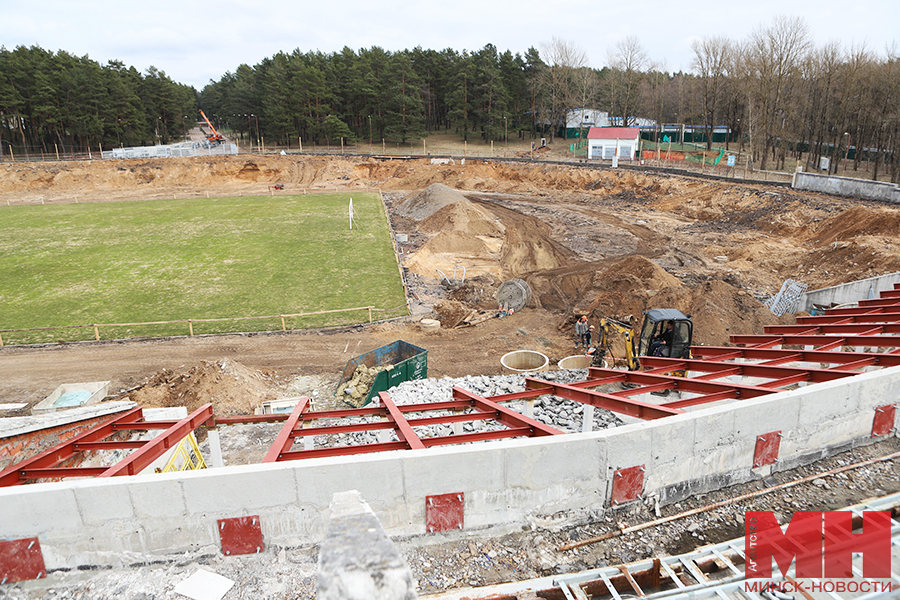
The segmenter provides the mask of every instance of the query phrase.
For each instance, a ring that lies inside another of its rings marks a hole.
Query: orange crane
[[[202,110],[200,110],[200,114],[206,122],[210,129],[212,134],[208,136],[208,141],[211,143],[220,143],[226,140],[222,135],[218,133]]]

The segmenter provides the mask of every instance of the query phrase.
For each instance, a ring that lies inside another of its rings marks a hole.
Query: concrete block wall
[[[879,201],[896,204],[900,203],[900,188],[895,184],[890,183],[804,172],[800,171],[794,174],[792,188],[797,189]]]
[[[192,550],[221,551],[216,519],[258,515],[267,550],[322,542],[329,523],[329,506],[334,493],[358,489],[390,536],[445,535],[426,533],[426,496],[464,492],[465,530],[557,524],[609,511],[615,470],[643,465],[645,469],[642,496],[657,495],[663,504],[797,466],[846,448],[878,441],[870,437],[876,408],[900,400],[900,366],[758,398],[695,410],[662,420],[637,423],[598,432],[349,457],[330,458],[98,480],[69,481],[0,489],[0,540],[38,536],[48,570],[86,565],[125,565]],[[782,431],[778,464],[752,469],[757,435]]]
[[[795,310],[811,311],[814,304],[822,305],[839,304],[855,302],[862,298],[878,298],[881,291],[893,289],[893,284],[900,281],[900,271],[889,274],[855,281],[840,285],[805,292],[799,296]]]

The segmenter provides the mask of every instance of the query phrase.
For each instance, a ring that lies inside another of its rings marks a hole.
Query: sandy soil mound
[[[419,221],[426,219],[449,204],[458,203],[470,204],[463,194],[445,185],[437,183],[429,186],[420,192],[408,196],[398,208],[398,214]]]
[[[794,323],[793,315],[778,318],[750,294],[722,280],[709,280],[691,289],[647,258],[633,256],[614,263],[604,270],[597,272],[592,282],[591,289],[585,292],[583,303],[573,311],[567,326],[574,330],[574,320],[581,314],[587,314],[592,321],[605,316],[632,323],[638,329],[643,321],[643,312],[652,308],[675,308],[690,316],[694,324],[694,344],[707,345],[728,345],[730,334],[745,333],[762,333],[764,325]]]
[[[822,221],[811,238],[813,242],[824,245],[836,242],[847,241],[860,236],[888,236],[898,243],[897,238],[900,227],[900,214],[896,210],[886,209],[876,210],[866,207],[852,207],[841,214]]]
[[[208,403],[213,403],[216,415],[222,416],[250,414],[265,401],[277,399],[278,387],[275,378],[261,371],[251,369],[233,360],[223,359],[216,362],[203,361],[199,364],[179,373],[169,369],[164,369],[150,378],[137,389],[128,393],[126,397],[141,406],[151,408],[162,407],[185,406],[189,413]]]
[[[505,231],[503,224],[493,215],[488,211],[464,199],[463,201],[447,204],[419,223],[419,232],[433,234],[450,229],[464,231],[474,235],[494,237],[501,237]]]
[[[442,278],[438,269],[448,277],[453,277],[453,271],[459,265],[465,267],[466,277],[500,272],[498,248],[493,249],[480,237],[458,230],[449,230],[437,234],[406,260],[405,265],[413,272],[428,278]],[[457,275],[462,277],[462,270]]]

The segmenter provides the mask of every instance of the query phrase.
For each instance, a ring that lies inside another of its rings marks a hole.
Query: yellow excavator
[[[615,336],[621,336],[625,342],[625,365],[629,371],[641,369],[640,356],[662,356],[674,358],[690,358],[693,325],[690,317],[675,309],[650,309],[644,313],[644,320],[639,337],[631,324],[605,317],[600,320],[600,339],[594,354],[594,362],[601,362],[607,354],[615,361],[611,348]]]

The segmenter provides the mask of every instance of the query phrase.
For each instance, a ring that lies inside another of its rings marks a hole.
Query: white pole
[[[351,197],[349,204],[349,220],[350,228],[352,231],[353,213],[353,208],[352,199]]]

